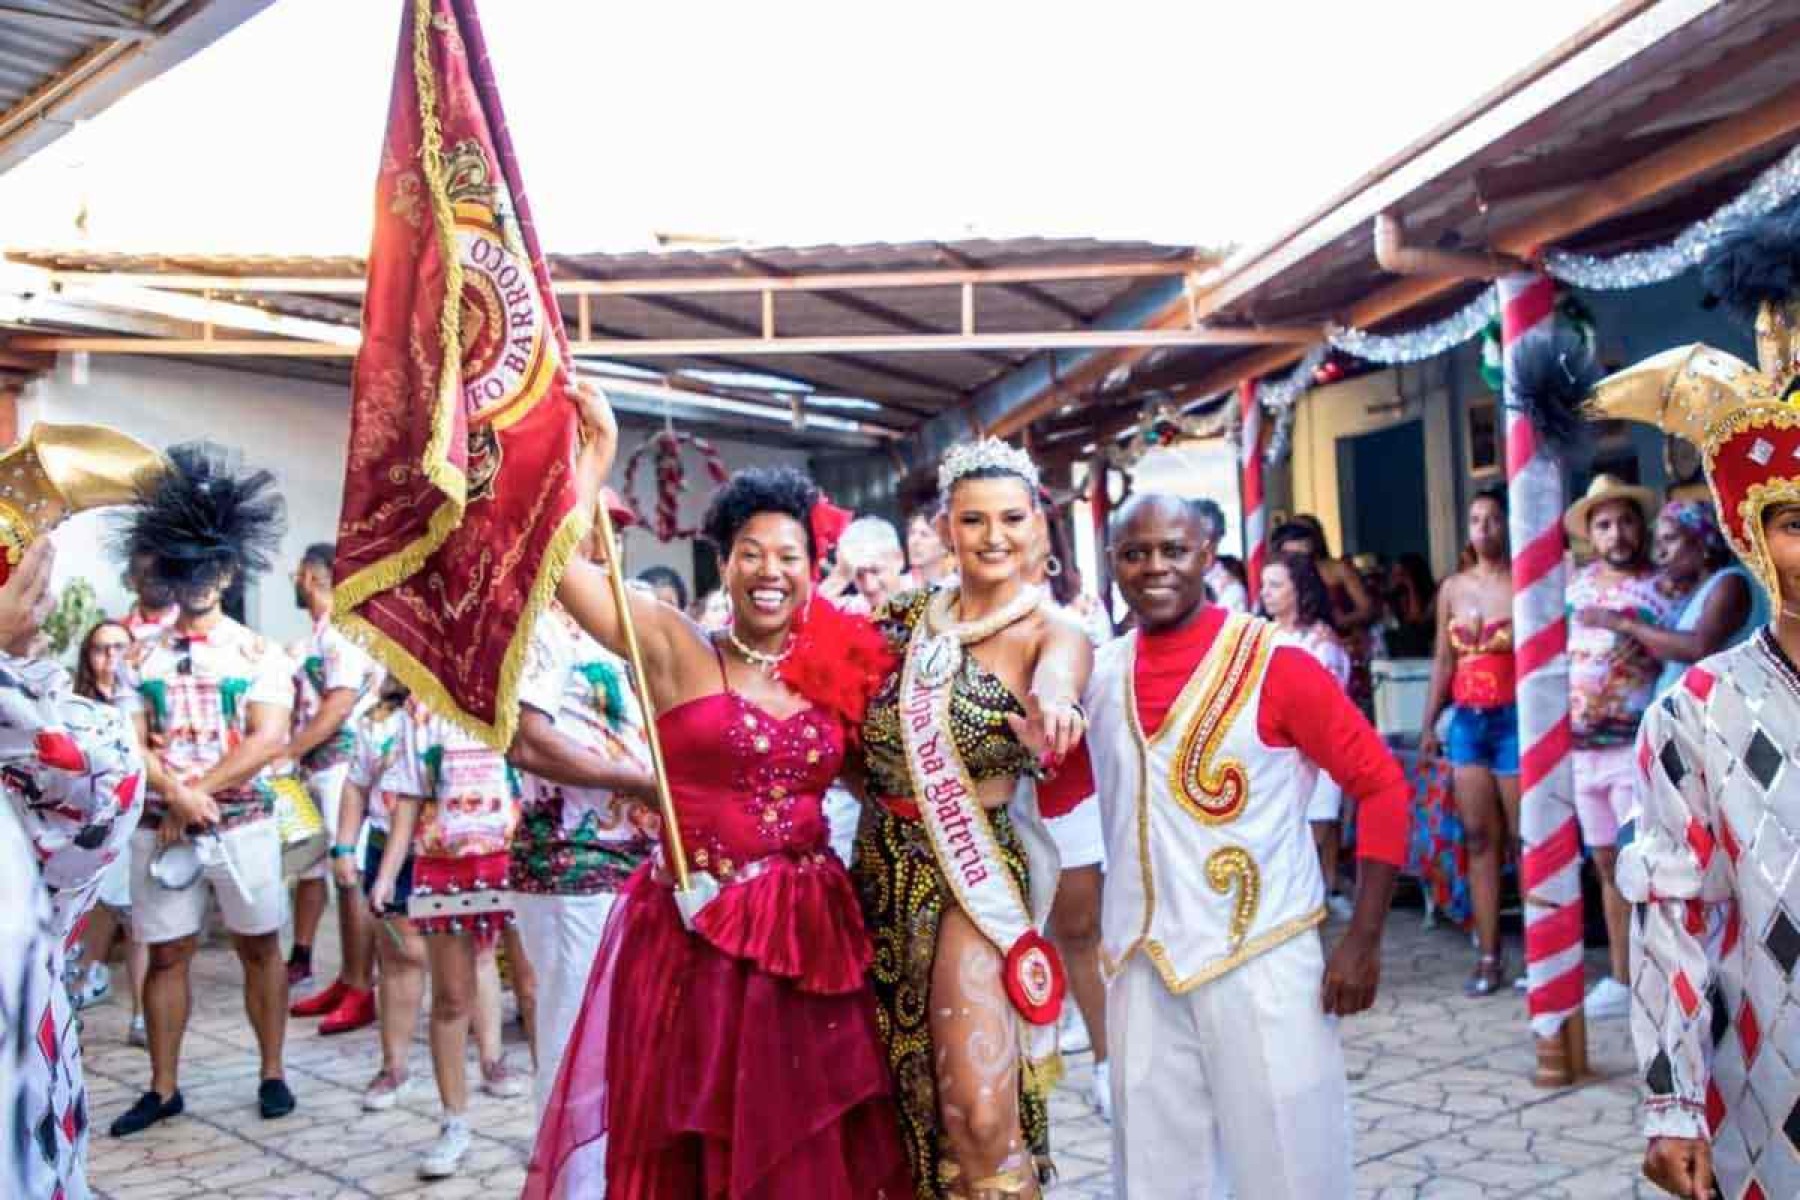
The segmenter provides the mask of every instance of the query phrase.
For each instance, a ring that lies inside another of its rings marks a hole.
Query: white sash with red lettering
[[[1058,867],[1052,841],[1028,826],[1036,819],[1035,803],[1013,803],[1033,875],[1047,875],[1048,887],[1033,886],[1034,893],[1043,893],[1042,905],[1023,895],[1008,871],[985,810],[950,734],[950,699],[965,651],[957,632],[933,633],[922,618],[914,628],[902,674],[901,724],[919,812],[938,863],[962,909],[979,930],[1005,957],[1003,978],[1010,1001],[1030,1026],[1029,1057],[1035,1062],[1054,1056],[1055,1025],[1066,988],[1065,972],[1054,947],[1041,933]],[[1046,848],[1049,861],[1039,861]]]

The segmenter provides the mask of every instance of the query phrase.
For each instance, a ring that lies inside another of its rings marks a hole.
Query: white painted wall
[[[63,355],[53,376],[41,379],[26,390],[20,405],[20,430],[33,421],[82,422],[113,426],[159,448],[205,438],[242,452],[245,462],[274,472],[287,502],[288,527],[277,570],[250,584],[245,615],[258,630],[285,643],[304,635],[307,619],[295,605],[287,574],[307,544],[333,539],[341,499],[343,462],[348,426],[348,390],[320,384],[152,358],[92,355],[84,383],[76,383],[70,356]],[[57,533],[57,586],[80,574],[93,583],[107,612],[122,613],[130,602],[120,580],[121,568],[106,544],[115,517],[104,511],[73,516]]]
[[[55,372],[31,385],[20,400],[20,430],[34,421],[81,422],[114,426],[158,448],[204,438],[241,451],[247,463],[273,471],[288,502],[288,529],[277,569],[249,588],[246,615],[258,630],[285,642],[305,633],[306,618],[294,605],[287,574],[308,543],[333,540],[341,501],[344,449],[348,436],[349,400],[347,388],[146,357],[91,355],[84,382],[77,382],[71,357],[64,355]],[[106,542],[113,518],[101,511],[73,516],[57,533],[57,587],[78,575],[89,578],[108,613],[124,612],[129,602]],[[627,533],[627,566],[634,572],[654,563],[670,565],[692,584],[692,551],[689,542],[664,545],[640,530]],[[713,439],[726,463],[733,470],[752,465],[805,465],[805,453]],[[693,486],[683,502],[683,522],[696,521],[713,492],[697,460],[689,460]],[[614,484],[622,487],[623,460],[646,436],[646,429],[627,424],[622,432],[621,461]],[[653,474],[647,463],[639,480],[644,504],[653,504]]]

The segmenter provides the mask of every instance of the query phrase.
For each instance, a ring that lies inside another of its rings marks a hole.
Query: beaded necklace
[[[795,639],[790,635],[785,641],[782,649],[777,654],[759,651],[747,645],[739,639],[734,631],[728,628],[725,633],[734,650],[748,662],[758,667],[766,674],[773,677],[780,666],[793,652]]]
[[[918,646],[920,678],[929,686],[937,686],[949,678],[962,664],[966,647],[986,640],[1037,610],[1044,600],[1043,590],[1035,585],[1026,585],[1011,601],[984,617],[974,621],[955,621],[951,615],[961,598],[960,588],[948,588],[932,597],[924,615],[928,636]]]

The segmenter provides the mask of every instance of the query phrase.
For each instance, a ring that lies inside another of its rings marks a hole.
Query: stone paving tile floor
[[[359,1094],[377,1064],[374,1030],[323,1039],[311,1021],[290,1024],[287,1063],[300,1108],[286,1120],[263,1122],[255,1109],[256,1061],[251,1033],[241,1008],[236,959],[223,943],[207,946],[195,959],[196,1003],[182,1064],[187,1115],[126,1141],[110,1139],[104,1130],[148,1082],[147,1057],[125,1043],[128,1009],[117,997],[86,1013],[85,1039],[92,1139],[89,1178],[101,1200],[225,1200],[509,1197],[517,1195],[533,1128],[530,1097],[496,1101],[471,1088],[474,1143],[458,1178],[425,1185],[413,1175],[417,1153],[437,1135],[437,1103],[422,1029],[411,1062],[418,1085],[393,1111],[363,1114]],[[1469,1001],[1459,991],[1472,955],[1464,938],[1448,929],[1423,929],[1417,911],[1397,911],[1389,922],[1381,998],[1373,1011],[1344,1024],[1356,1133],[1357,1195],[1368,1200],[1487,1197],[1515,1200],[1597,1200],[1664,1195],[1636,1175],[1642,1147],[1636,1127],[1636,1083],[1624,1020],[1590,1024],[1590,1054],[1597,1078],[1583,1087],[1547,1092],[1529,1084],[1532,1056],[1519,993]],[[1111,1197],[1108,1130],[1087,1102],[1092,1056],[1076,1055],[1051,1107],[1060,1177],[1049,1200],[1104,1200]],[[529,1062],[515,1022],[508,1029],[512,1061]],[[330,970],[334,950],[321,947],[322,972]]]

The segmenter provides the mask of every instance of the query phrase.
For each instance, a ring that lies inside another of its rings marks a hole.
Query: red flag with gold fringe
[[[378,185],[359,351],[353,373],[353,408],[336,562],[335,618],[431,707],[499,748],[509,742],[517,721],[517,682],[532,629],[589,522],[577,508],[573,474],[580,419],[568,396],[570,360],[560,315],[536,238],[472,0],[406,0]]]

